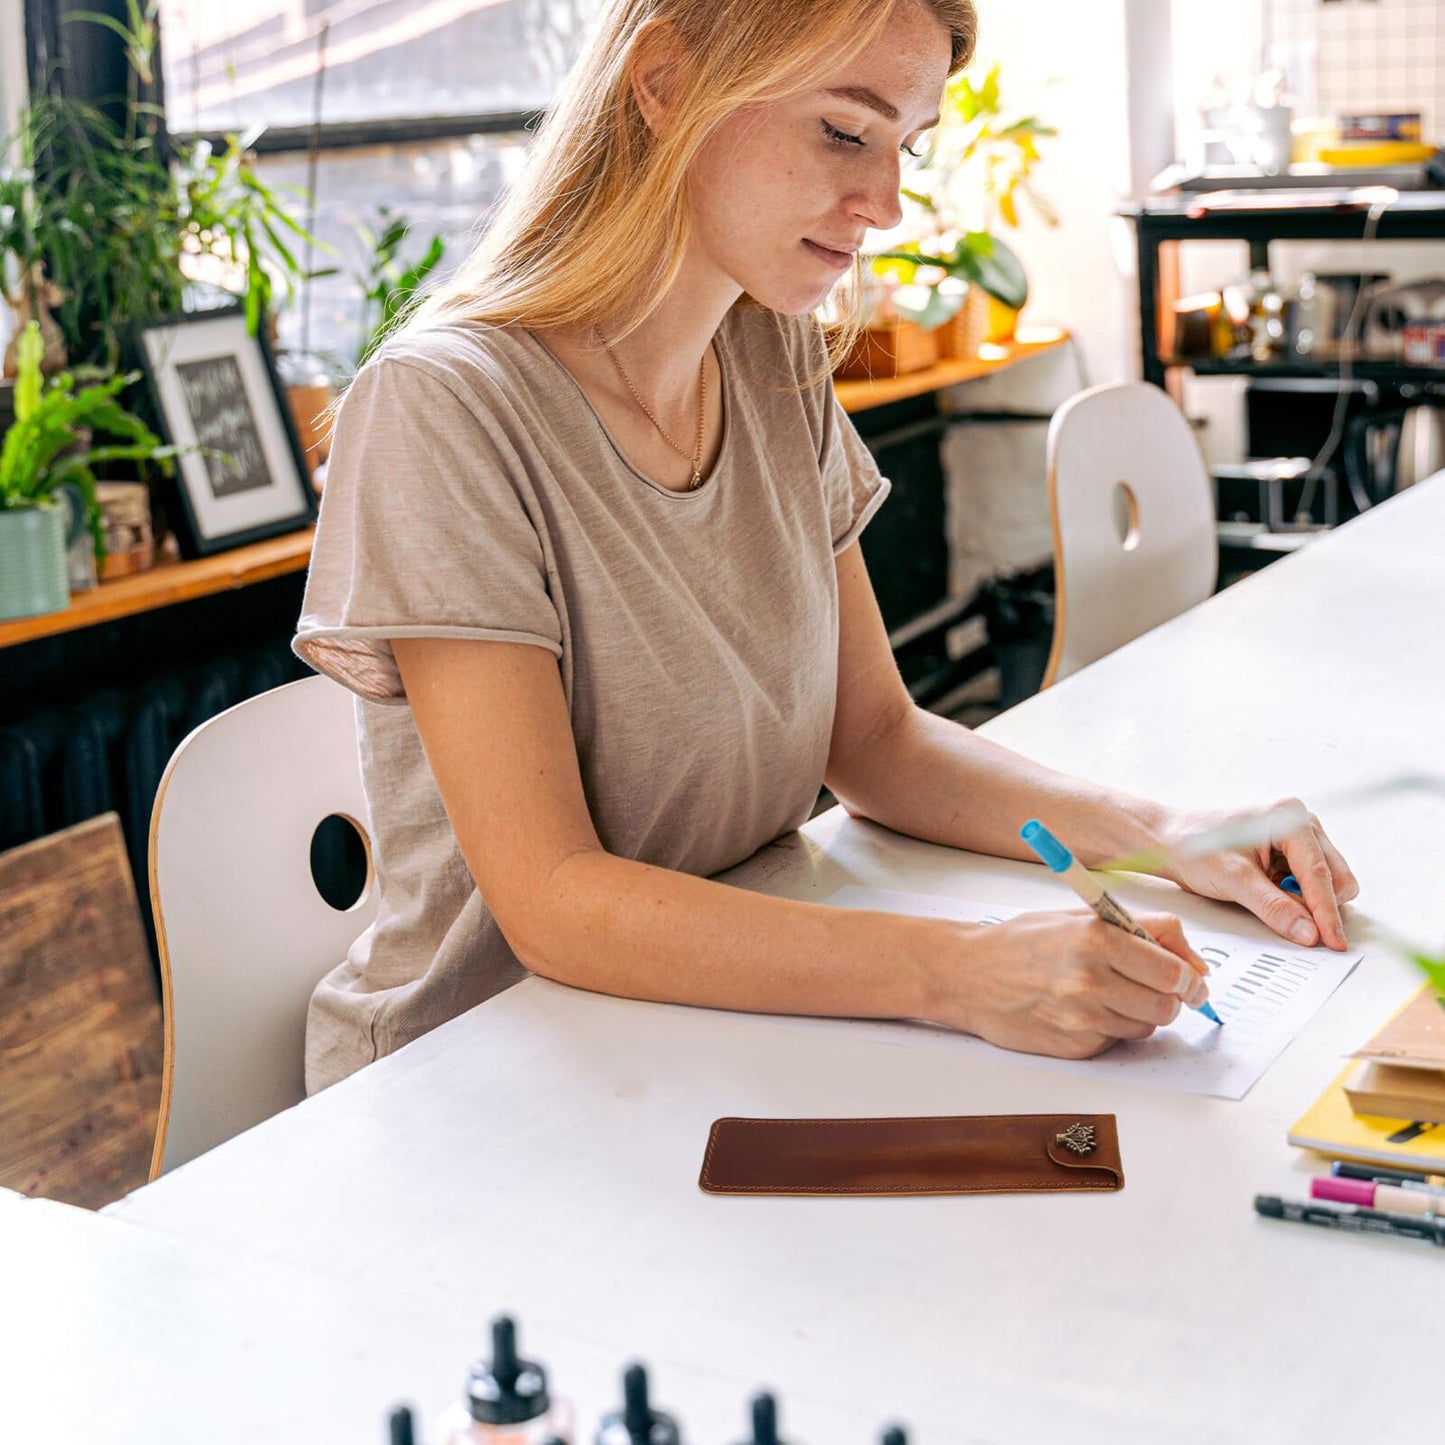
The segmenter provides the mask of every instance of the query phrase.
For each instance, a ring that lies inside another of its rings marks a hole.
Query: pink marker
[[[1410,1190],[1387,1184],[1377,1184],[1372,1181],[1328,1176],[1312,1179],[1310,1188],[1311,1196],[1318,1199],[1360,1206],[1394,1214],[1433,1215],[1436,1211],[1435,1200],[1425,1191]]]

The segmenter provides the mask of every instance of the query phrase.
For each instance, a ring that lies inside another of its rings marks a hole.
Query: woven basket
[[[148,569],[154,561],[154,544],[148,487],[143,483],[100,482],[96,486],[97,498],[103,514],[106,539],[106,556],[99,570],[100,580],[108,580]]]
[[[983,343],[1009,341],[1014,337],[1018,311],[996,300],[977,285],[970,286],[963,308],[939,328],[940,354],[947,359],[974,359]]]
[[[976,285],[970,285],[963,305],[957,313],[938,328],[941,355],[947,359],[966,360],[975,358],[982,343],[988,339],[988,294]]]

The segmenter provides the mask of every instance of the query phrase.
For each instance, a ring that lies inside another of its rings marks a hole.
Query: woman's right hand
[[[1167,914],[1141,915],[1138,920],[1157,942],[1144,941],[1084,910],[1024,914],[1006,922],[969,931],[964,962],[938,967],[933,1021],[972,1034],[1009,1049],[1072,1059],[1094,1057],[1120,1039],[1143,1039],[1176,1017],[1182,1002],[1195,1005],[1207,998],[1207,965],[1188,948],[1179,919]]]

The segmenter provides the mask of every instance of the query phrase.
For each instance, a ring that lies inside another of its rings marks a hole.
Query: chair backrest
[[[1142,382],[1097,386],[1074,396],[1054,414],[1048,434],[1048,482],[1055,552],[1056,616],[1052,648],[1043,683],[1046,687],[1210,596],[1217,582],[1218,548],[1212,480],[1186,418],[1163,390]]]
[[[161,960],[165,1055],[160,1120],[151,1172],[153,1178],[291,1105],[304,1097],[304,1035],[308,996],[375,916],[376,894],[352,697],[335,682],[314,676],[253,697],[204,722],[179,745],[162,779],[152,814],[149,850],[150,886]],[[355,824],[367,845],[366,886],[357,902],[342,912],[324,901],[313,879],[310,853],[317,826],[335,814]]]

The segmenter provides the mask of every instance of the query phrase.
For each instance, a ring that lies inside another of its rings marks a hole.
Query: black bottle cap
[[[775,1397],[770,1392],[760,1391],[751,1399],[751,1408],[752,1434],[748,1445],[781,1445],[777,1431],[777,1405]]]
[[[675,1420],[665,1413],[652,1409],[649,1399],[648,1381],[645,1367],[633,1363],[624,1373],[624,1409],[605,1416],[596,1436],[597,1445],[681,1445],[681,1435]]]
[[[895,1425],[886,1429],[882,1437],[882,1445],[907,1445],[907,1438],[904,1429],[900,1426]]]
[[[478,1360],[470,1368],[467,1384],[467,1402],[470,1414],[475,1421],[491,1424],[518,1424],[534,1419],[547,1411],[550,1405],[545,1372],[541,1364],[518,1358],[514,1322],[510,1317],[500,1316],[492,1323],[493,1353],[491,1361]]]
[[[389,1417],[389,1445],[415,1445],[414,1419],[411,1409],[403,1404],[393,1409]]]

